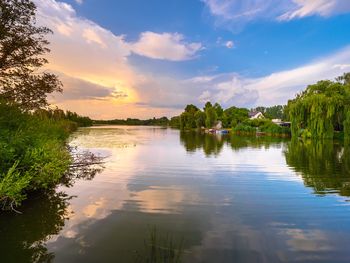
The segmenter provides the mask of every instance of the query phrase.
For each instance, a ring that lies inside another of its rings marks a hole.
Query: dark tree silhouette
[[[47,93],[62,92],[62,85],[56,75],[43,71],[43,67],[48,61],[42,56],[50,51],[47,47],[49,43],[45,36],[53,31],[45,27],[38,26],[36,23],[36,6],[31,0],[0,0],[0,96],[9,103],[16,103],[24,110],[31,110],[47,106]]]

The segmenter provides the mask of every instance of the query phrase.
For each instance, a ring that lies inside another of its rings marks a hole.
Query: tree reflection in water
[[[54,188],[45,192],[36,193],[32,193],[29,199],[25,201],[21,207],[21,215],[10,211],[0,213],[0,248],[1,262],[52,262],[54,258],[54,254],[48,252],[44,243],[53,236],[58,234],[65,224],[65,220],[69,220],[69,200],[74,198],[62,192],[57,192]],[[89,152],[82,152],[73,154],[73,163],[69,170],[62,180],[62,184],[68,186],[72,186],[76,179],[90,180],[93,179],[95,175],[103,170],[102,162],[102,158],[94,155]]]
[[[180,140],[182,144],[186,149],[186,151],[190,152],[194,152],[198,149],[202,148],[206,156],[217,156],[223,148],[224,142],[226,138],[223,136],[218,135],[192,131],[184,131],[180,132]]]
[[[222,150],[225,144],[230,146],[234,150],[238,150],[242,148],[250,147],[255,148],[262,148],[260,147],[268,148],[273,145],[275,146],[281,143],[286,141],[286,139],[279,138],[273,137],[266,137],[244,136],[240,136],[233,134],[210,134],[202,132],[188,131],[184,131],[180,133],[180,140],[182,144],[188,152],[194,152],[199,149],[203,149],[206,156],[218,156]]]
[[[69,197],[63,193],[57,193],[53,190],[43,193],[37,194],[25,202],[21,208],[21,214],[10,212],[5,212],[1,215],[0,226],[1,260],[4,262],[51,262],[54,257],[53,253],[48,253],[44,243],[53,235],[58,234],[64,225],[65,220],[68,215],[67,208],[69,204]]]
[[[316,194],[332,194],[336,193],[342,196],[350,196],[350,145],[343,145],[342,143],[330,140],[304,141],[296,139],[292,140],[272,137],[241,136],[233,134],[225,135],[220,135],[195,132],[180,132],[180,140],[182,144],[188,152],[194,152],[202,148],[206,156],[219,156],[225,144],[229,146],[234,150],[238,150],[249,147],[254,148],[284,147],[283,153],[285,157],[287,165],[299,174],[300,174],[306,186],[314,188]]]
[[[286,150],[284,152],[287,164],[302,176],[305,185],[314,188],[316,194],[337,193],[342,196],[350,196],[350,147],[347,145],[345,146],[338,142],[334,142],[331,140],[305,141],[297,140],[293,140],[288,143]]]

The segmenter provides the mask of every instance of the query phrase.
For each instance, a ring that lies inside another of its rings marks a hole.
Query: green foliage
[[[196,126],[199,130],[200,128],[205,126],[206,114],[203,112],[199,110],[195,113],[195,118]]]
[[[224,111],[224,115],[223,122],[224,127],[229,127],[234,128],[240,123],[248,119],[248,114],[249,110],[244,108],[239,108],[232,106]]]
[[[334,194],[336,190],[341,196],[350,196],[350,187],[349,182],[350,178],[350,148],[348,144],[344,146],[339,143],[335,143],[330,140],[299,140],[296,138],[292,138],[292,140],[288,143],[284,153],[288,165],[293,168],[296,172],[302,176],[305,185],[313,188],[317,194],[323,195],[329,193]]]
[[[24,110],[31,110],[40,108],[48,105],[47,100],[47,94],[54,92],[62,92],[61,84],[56,75],[46,72],[40,69],[48,62],[43,56],[49,52],[48,46],[49,42],[44,37],[52,31],[45,27],[37,26],[35,15],[36,11],[35,3],[29,0],[2,0],[0,3],[0,96],[10,102],[17,104]]]
[[[132,125],[139,126],[137,125],[144,126],[167,126],[169,125],[173,127],[179,127],[179,121],[178,117],[174,117],[175,119],[174,118],[171,124],[169,120],[167,117],[162,117],[160,118],[155,118],[144,120],[137,119],[131,118],[127,118],[126,120],[122,119],[106,120],[94,120],[93,123],[99,125]]]
[[[0,198],[2,205],[8,208],[9,203],[17,205],[23,200],[26,192],[38,189],[46,189],[57,184],[68,167],[71,161],[70,155],[64,144],[71,131],[76,129],[76,124],[64,119],[56,120],[43,115],[23,113],[15,106],[10,106],[3,102],[0,102],[0,161],[1,165],[0,170]]]
[[[195,113],[186,112],[185,110],[180,116],[180,129],[183,130],[188,130],[196,128],[196,127],[195,116],[194,118]]]
[[[185,108],[185,112],[192,114],[194,114],[199,110],[195,105],[191,104],[187,105]]]
[[[173,117],[170,119],[169,126],[173,128],[180,128],[180,116],[176,116],[174,117]]]
[[[30,179],[27,174],[23,175],[17,170],[18,162],[15,162],[12,167],[8,170],[6,174],[0,176],[1,180],[0,183],[0,203],[3,207],[7,208],[11,208],[20,204],[25,198],[23,191],[30,183]]]
[[[251,134],[255,134],[257,130],[256,129],[256,128],[246,124],[241,123],[237,125],[236,125],[234,129],[233,127],[233,131],[240,134],[244,134],[248,135]]]
[[[344,138],[348,143],[350,140],[350,110],[348,109],[347,108],[345,115],[345,119],[343,123],[344,125]]]
[[[189,130],[193,129],[197,127],[197,118],[201,117],[197,115],[197,112],[201,112],[200,111],[195,105],[191,104],[186,106],[184,111],[180,116],[180,129],[183,130]],[[198,120],[198,124],[201,124],[201,122],[199,118]]]
[[[233,106],[225,110],[216,102],[213,107],[212,102],[207,102],[204,107],[202,111],[195,106],[191,104],[186,106],[185,110],[179,117],[179,126],[182,130],[185,129],[189,130],[190,129],[205,127],[208,128],[212,128],[217,121],[221,121],[224,128],[235,127],[239,123],[247,119],[249,110],[244,108],[237,108]]]
[[[223,115],[224,111],[220,104],[216,103],[215,102],[214,107],[215,111],[218,119],[221,119]]]
[[[212,128],[217,120],[217,115],[216,111],[214,107],[208,107],[205,111],[206,118],[205,121],[205,126],[208,128]]]
[[[285,106],[279,105],[274,105],[276,106],[268,107],[261,107],[263,106],[258,107],[254,110],[259,111],[267,118],[272,119],[286,119],[286,117],[284,113],[284,110]]]
[[[233,130],[234,131],[241,134],[255,134],[256,132],[260,132],[265,133],[271,135],[285,136],[290,134],[290,129],[287,127],[282,127],[272,122],[271,120],[267,119],[247,119],[241,123],[236,126]]]
[[[334,131],[342,132],[348,124],[347,119],[347,114],[350,104],[350,85],[346,82],[346,78],[345,76],[343,82],[324,81],[320,81],[313,85],[309,85],[306,90],[299,94],[297,96],[294,100],[289,100],[286,110],[292,123],[291,128],[292,132],[292,136],[299,136],[326,139],[332,139],[334,136]],[[345,132],[345,137],[347,137],[348,132]]]

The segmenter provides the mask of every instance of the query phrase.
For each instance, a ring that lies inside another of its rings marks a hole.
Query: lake
[[[102,126],[103,127],[82,128],[72,135],[70,145],[81,151],[87,150],[104,157],[104,170],[87,178],[77,179],[71,187],[63,186],[48,194],[35,196],[19,209],[23,214],[6,213],[0,216],[1,262],[146,262],[150,247],[149,242],[153,235],[158,237],[158,246],[166,246],[170,239],[175,252],[180,253],[182,262],[350,262],[350,149],[338,143],[328,142],[305,142],[294,140],[260,137],[243,137],[235,135],[215,135],[186,132],[158,127]]]

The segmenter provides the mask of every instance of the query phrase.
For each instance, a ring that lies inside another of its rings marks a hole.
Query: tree
[[[180,115],[180,129],[185,130],[183,129],[189,130],[195,128],[196,128],[196,124],[195,115],[199,109],[195,106],[196,105],[190,104],[185,107],[185,111]]]
[[[206,114],[206,118],[205,123],[207,128],[209,128],[213,127],[215,123],[217,120],[217,115],[215,109],[216,108],[210,107],[208,109],[207,107],[205,114]]]
[[[195,114],[199,109],[194,105],[192,104],[190,104],[185,107],[185,112],[187,112],[191,114]]]
[[[197,128],[201,129],[200,128],[205,126],[206,114],[203,112],[199,110],[198,110],[195,115],[195,120]]]
[[[341,82],[343,84],[350,84],[350,72],[346,73],[343,74],[343,75],[336,78],[336,81]]]
[[[236,127],[236,125],[242,122],[247,119],[248,119],[248,114],[249,110],[244,108],[239,108],[232,106],[224,111],[224,127],[232,127],[232,128]]]
[[[350,109],[350,86],[345,82],[336,82],[328,80],[324,80],[308,86],[306,90],[297,95],[295,99],[289,101],[285,111],[289,114],[291,124],[292,136],[305,136],[315,138],[328,138],[332,139],[335,131],[341,132],[345,131],[344,136],[349,138],[350,124],[350,117],[348,113]]]
[[[223,115],[224,110],[223,109],[219,103],[215,103],[214,106],[217,116],[217,118],[221,120]]]
[[[53,33],[49,28],[37,26],[35,17],[36,7],[32,1],[28,0],[0,0],[0,96],[9,103],[16,103],[24,110],[31,110],[47,106],[47,94],[54,92],[62,92],[62,85],[56,75],[42,71],[42,67],[48,62],[43,56],[50,51],[47,47],[49,43],[45,38],[46,34]]]
[[[205,106],[204,106],[203,110],[205,113],[208,108],[212,108],[213,107],[211,103],[212,102],[207,101],[209,102],[206,102]]]

